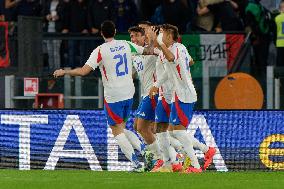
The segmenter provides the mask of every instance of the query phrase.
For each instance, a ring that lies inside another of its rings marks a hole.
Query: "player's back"
[[[157,80],[160,81],[165,79],[162,77],[166,77],[167,78],[163,83],[159,89],[159,92],[160,96],[164,96],[167,102],[167,103],[171,103],[172,96],[174,88],[174,85],[170,74],[165,70],[167,61],[163,53],[161,51],[157,60],[156,64],[156,68]]]
[[[150,89],[153,85],[153,84],[156,80],[156,68],[155,64],[157,57],[158,56],[152,55],[146,55],[148,56],[142,55],[137,55],[133,57],[133,65],[138,75],[141,84],[142,92],[141,90],[141,95],[142,97],[146,97],[149,93]]]
[[[174,54],[175,58],[175,60],[174,64],[172,63],[166,63],[170,66],[169,67],[168,71],[172,73],[174,84],[175,82],[175,91],[181,101],[187,103],[191,103],[197,101],[197,96],[195,88],[193,84],[193,83],[190,71],[190,65],[191,57],[188,52],[185,46],[179,43],[175,43],[171,46],[170,51]]]
[[[131,51],[131,47],[129,43],[123,40],[113,40],[100,45],[99,49],[101,56],[101,63],[99,66],[101,71],[103,80],[104,88],[104,95],[107,102],[115,102],[133,98],[135,90],[132,77],[132,72]]]

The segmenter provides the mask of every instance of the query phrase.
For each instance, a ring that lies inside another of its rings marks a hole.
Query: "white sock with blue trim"
[[[126,133],[122,133],[118,135],[114,138],[116,139],[118,144],[121,149],[121,150],[125,155],[127,159],[131,161],[134,165],[138,165],[139,163],[137,156],[136,156],[133,148],[131,144],[127,138],[125,134]]]
[[[134,149],[138,150],[141,154],[142,155],[144,155],[145,151],[144,152],[145,148],[145,144],[139,140],[139,139],[136,134],[129,130],[125,129],[124,128],[124,132],[129,141],[134,148]]]
[[[190,158],[192,166],[195,168],[200,169],[200,165],[198,161],[197,157],[193,148],[193,144],[192,140],[186,131],[187,130],[174,130],[173,132],[176,138],[180,141],[182,145],[184,150],[189,158]]]

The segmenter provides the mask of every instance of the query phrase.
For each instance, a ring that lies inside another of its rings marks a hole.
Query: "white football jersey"
[[[175,93],[180,101],[186,103],[192,103],[197,101],[197,94],[194,86],[193,83],[190,71],[190,63],[191,59],[192,59],[187,50],[185,46],[179,43],[174,43],[169,49],[174,55],[175,57],[174,62],[170,62],[166,63],[168,70],[166,67],[166,71],[170,73],[170,77],[174,82],[174,89]]]
[[[167,61],[164,56],[162,52],[160,52],[159,56],[156,62],[156,69],[157,81],[153,85],[159,88],[159,95],[160,97],[163,96],[167,102],[168,103],[170,104],[172,99],[172,95],[174,90],[174,86],[173,81],[170,80],[169,72],[167,71],[166,70],[166,63]]]
[[[147,56],[141,55],[135,55],[137,56],[133,56],[133,61],[132,59],[133,65],[138,75],[141,85],[141,96],[144,97],[148,96],[150,89],[153,85],[153,84],[156,80],[156,68],[155,64],[157,59],[157,56],[153,55],[145,55]]]
[[[96,48],[91,54],[89,58],[85,64],[89,66],[93,69],[99,67],[102,77],[103,84],[104,88],[104,95],[106,102],[111,103],[117,102],[133,98],[135,90],[132,77],[132,60],[131,62],[132,55],[139,54],[143,54],[144,47],[139,46],[127,41],[123,40],[112,40],[101,45]]]

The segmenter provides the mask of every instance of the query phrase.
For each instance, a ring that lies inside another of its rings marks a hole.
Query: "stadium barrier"
[[[39,169],[51,170],[60,169],[89,169],[93,170],[126,171],[131,169],[131,165],[126,159],[119,149],[106,123],[106,119],[103,110],[0,110],[1,121],[0,126],[0,168],[13,168],[22,170]],[[210,169],[220,171],[257,170],[284,170],[284,111],[196,111],[189,127],[189,132],[208,145],[216,147],[217,151]],[[133,111],[127,124],[127,128],[132,130],[134,113]],[[201,163],[203,155],[200,151],[196,151]]]

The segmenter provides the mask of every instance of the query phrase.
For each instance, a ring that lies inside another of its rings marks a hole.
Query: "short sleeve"
[[[143,54],[144,48],[144,47],[137,45],[131,42],[127,41],[127,43],[129,46],[132,54],[137,55],[135,54],[142,55]]]
[[[96,48],[91,54],[89,58],[86,63],[86,65],[90,66],[94,71],[101,63],[102,62],[101,47],[102,46],[100,46]]]

